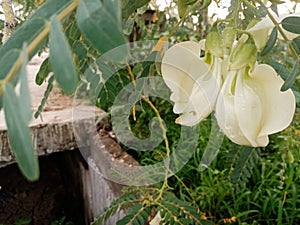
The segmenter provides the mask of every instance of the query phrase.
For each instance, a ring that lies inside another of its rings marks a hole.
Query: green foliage
[[[263,56],[269,53],[275,45],[276,42],[278,37],[278,29],[275,27],[274,27],[271,33],[267,43],[263,49],[260,54],[262,55],[260,56]]]
[[[35,118],[38,118],[43,109],[50,94],[53,88],[54,76],[51,76],[48,81],[48,84],[46,89],[44,95],[43,99],[42,99],[40,104],[37,110],[34,115]]]
[[[6,121],[8,129],[8,136],[11,141],[11,145],[17,160],[19,166],[24,175],[30,180],[34,180],[38,179],[39,175],[39,168],[37,158],[32,142],[31,143],[30,131],[28,127],[28,118],[25,118],[22,112],[22,105],[19,98],[17,97],[15,93],[12,85],[8,83],[5,87],[5,90],[3,96],[3,100],[5,116]]]
[[[127,18],[135,12],[135,10],[149,3],[151,1],[149,0],[123,0],[121,1],[122,7],[122,16],[125,18]]]
[[[296,60],[295,64],[294,64],[292,72],[291,72],[285,81],[285,82],[281,88],[281,91],[285,91],[292,87],[294,84],[296,80],[299,70],[299,62],[300,61]]]
[[[51,71],[50,67],[49,58],[45,59],[41,65],[39,70],[36,76],[36,77],[35,81],[37,85],[42,85],[42,84],[45,80]]]
[[[190,13],[188,17],[180,20],[168,12],[160,13],[157,23],[146,24],[143,15],[150,0],[119,1],[107,0],[80,0],[79,2],[70,0],[48,0],[25,22],[17,30],[7,43],[0,48],[0,87],[8,130],[8,135],[21,170],[28,179],[35,180],[38,176],[38,164],[31,140],[30,131],[27,127],[31,115],[30,111],[25,66],[28,60],[36,53],[46,46],[50,48],[50,57],[44,61],[36,77],[36,82],[39,86],[46,81],[51,71],[55,74],[48,79],[48,86],[35,117],[39,116],[52,89],[55,79],[66,93],[75,92],[79,76],[97,97],[95,104],[108,112],[122,89],[136,79],[151,76],[160,76],[160,63],[163,51],[148,51],[154,46],[140,46],[140,52],[133,52],[142,63],[134,63],[128,62],[125,67],[120,68],[112,63],[107,63],[108,59],[116,60],[125,59],[134,48],[118,47],[128,43],[126,35],[133,34],[133,41],[153,39],[158,40],[163,34],[172,43],[187,40],[199,40],[205,37],[209,26],[207,16],[202,9],[208,6],[211,1],[207,0],[200,4],[192,5],[197,1],[177,1],[180,16]],[[201,131],[196,151],[191,159],[178,174],[152,187],[126,189],[124,194],[112,203],[92,224],[102,224],[119,210],[127,209],[127,216],[121,219],[117,224],[146,224],[158,212],[162,218],[162,224],[222,224],[229,221],[241,224],[300,224],[300,200],[297,188],[300,184],[299,113],[290,128],[271,139],[271,145],[264,149],[235,146],[226,139],[220,149],[213,145],[221,139],[214,136],[209,139],[210,132],[217,135],[219,131],[211,124],[212,118],[208,118],[200,124]],[[278,28],[274,28],[259,58],[260,62],[268,62],[285,81],[282,91],[292,88],[295,93],[299,93],[298,62],[286,49],[293,48],[299,57],[299,39],[294,39],[291,45],[278,41]],[[172,105],[165,100],[150,97],[149,100],[164,118],[169,149],[163,143],[158,145],[154,151],[137,152],[132,149],[125,149],[130,153],[143,165],[149,165],[162,161],[171,153],[175,151],[180,139],[180,126],[174,123],[176,116],[172,112]],[[220,28],[235,24],[238,31],[246,29],[251,21],[266,16],[268,8],[248,1],[232,0],[227,19],[220,24]],[[138,101],[126,116],[129,120],[128,130],[139,138],[146,138],[151,135],[151,131],[160,132],[161,127],[148,125],[152,118],[157,116],[147,101]],[[299,18],[288,17],[280,23],[285,30],[299,34]],[[115,48],[122,53],[110,55],[104,59],[99,57]],[[180,156],[187,154],[187,148],[182,147],[182,151],[172,159],[180,161]],[[16,95],[13,87],[21,81],[20,96]],[[52,224],[72,224],[63,218]],[[191,137],[186,137],[181,146],[188,146]],[[277,3],[273,1],[271,10],[276,11]],[[204,172],[203,164],[210,165]],[[169,91],[164,85],[160,90]],[[219,153],[215,161],[210,161]],[[207,145],[208,150],[202,158]]]
[[[105,0],[103,2],[91,0],[86,1],[80,1],[78,7],[76,18],[77,18],[78,25],[81,31],[84,35],[91,43],[96,49],[103,53],[127,43],[126,40],[122,33],[121,24],[121,13],[119,5],[119,1],[115,1]],[[123,59],[128,54],[128,50],[125,48],[119,52],[117,60]]]
[[[281,21],[282,27],[286,30],[293,33],[298,34],[300,34],[300,17],[294,16],[289,16],[291,17],[287,17]]]
[[[12,225],[29,225],[32,221],[32,219],[30,218],[23,218],[13,223]],[[1,223],[0,225],[5,225]]]
[[[247,181],[250,177],[253,169],[255,165],[258,161],[260,157],[260,150],[259,148],[255,148],[242,146],[240,147],[236,146],[232,146],[228,155],[229,172],[230,180],[233,185],[235,185],[236,189],[238,192],[240,191],[242,186],[244,186]]]
[[[50,63],[54,73],[55,78],[58,83],[63,91],[67,93],[72,93],[76,90],[78,82],[78,77],[75,64],[73,60],[72,54],[66,38],[63,31],[59,21],[55,15],[53,18],[52,16],[50,21],[51,25],[51,29],[49,37],[50,59]]]
[[[91,225],[97,225],[104,224],[107,219],[119,210],[126,208],[129,210],[126,216],[117,222],[117,225],[136,224],[142,225],[148,222],[149,218],[153,211],[160,213],[162,219],[161,223],[168,224],[184,225],[189,224],[200,224],[207,225],[212,224],[207,220],[203,219],[197,208],[186,202],[179,199],[174,195],[167,191],[161,192],[162,190],[154,188],[143,188],[137,188],[127,189],[125,194],[113,202],[110,207],[106,209],[104,213],[99,216]]]
[[[74,225],[74,223],[70,221],[66,221],[66,217],[64,216],[58,220],[56,220],[52,221],[50,225]]]

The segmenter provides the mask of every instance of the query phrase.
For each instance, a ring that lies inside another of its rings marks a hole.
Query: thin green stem
[[[163,119],[162,119],[158,110],[151,101],[147,98],[143,98],[143,99],[152,109],[155,113],[159,120],[160,127],[162,130],[163,134],[163,138],[165,143],[167,157],[168,161],[170,159],[170,155],[171,151],[170,152],[169,142],[167,136],[167,131],[163,123]],[[164,182],[163,183],[162,188],[161,188],[159,196],[158,195],[157,199],[160,199],[162,196],[164,189],[168,188],[168,178],[170,167],[170,163],[171,162],[167,161],[166,165]]]

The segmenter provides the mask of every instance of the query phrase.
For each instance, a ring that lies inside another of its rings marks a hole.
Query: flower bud
[[[252,37],[249,37],[245,43],[241,42],[237,46],[232,54],[230,62],[230,70],[237,70],[242,68],[246,66],[249,66],[251,70],[252,70],[256,62],[257,54],[257,49],[254,42]]]
[[[225,49],[225,53],[228,54],[231,50],[234,40],[235,42],[236,36],[236,32],[233,27],[226,27],[223,32],[223,41]]]
[[[223,58],[224,55],[223,50],[223,42],[222,37],[217,28],[217,25],[214,25],[211,30],[211,31],[207,36],[205,44],[205,48],[206,54],[214,56],[219,58]]]

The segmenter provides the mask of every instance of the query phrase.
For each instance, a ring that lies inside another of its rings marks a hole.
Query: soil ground
[[[77,150],[60,153],[57,153],[45,156],[39,158],[40,170],[41,175],[39,180],[36,182],[28,182],[20,172],[16,164],[10,165],[0,170],[0,184],[1,188],[0,193],[0,224],[8,225],[13,224],[19,220],[26,218],[32,218],[30,225],[50,225],[53,221],[61,219],[64,215],[66,217],[65,221],[71,221],[76,225],[84,225],[84,214],[82,194],[79,185],[73,182],[73,181],[70,169],[66,168],[65,158],[71,155],[73,157],[77,154],[80,158],[80,154]]]

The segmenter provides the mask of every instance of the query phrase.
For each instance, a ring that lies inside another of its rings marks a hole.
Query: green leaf
[[[105,7],[108,5],[107,1],[111,1],[110,6],[116,9],[113,4],[119,5],[116,1],[110,0],[106,0],[106,4],[105,4],[98,0],[81,0],[79,3],[77,13],[77,21],[79,28],[84,35],[91,43],[96,49],[102,53],[106,52],[127,43],[127,41],[123,35],[121,25],[121,21],[119,21],[118,16],[113,15],[113,13],[110,8],[109,10]],[[127,55],[129,50],[124,48],[115,55],[116,59],[119,60],[124,59]]]
[[[149,0],[122,0],[122,14],[123,18],[128,18],[131,14],[135,12],[135,10],[149,3],[151,1]]]
[[[0,59],[0,79],[4,79],[8,73],[9,73],[13,66],[16,60],[19,58],[20,54],[20,50],[14,49],[13,49],[9,51],[4,55]],[[14,82],[15,84],[17,83],[15,82]]]
[[[282,78],[282,79],[286,80],[290,73],[290,71],[282,64],[274,60],[270,60],[270,64],[275,70]]]
[[[257,163],[260,156],[260,148],[255,148],[247,146],[242,146],[232,145],[231,149],[227,158],[228,162],[228,166],[230,167],[230,171],[229,172],[231,183],[235,185],[236,189],[236,191],[240,191],[242,186],[247,182],[249,177],[251,176],[252,170],[255,164]]]
[[[292,72],[290,74],[285,81],[282,87],[281,86],[281,91],[283,91],[283,92],[287,90],[292,87],[295,82],[296,79],[298,74],[299,68],[299,60],[296,60],[295,64],[294,64]]]
[[[27,46],[25,43],[24,45],[22,54],[23,62],[20,72],[20,94],[19,101],[21,106],[22,104],[23,110],[22,115],[24,120],[26,123],[30,122],[30,121],[32,117],[32,112],[31,107],[30,96],[27,79],[27,69],[28,57],[27,52],[26,50]]]
[[[263,49],[261,53],[261,56],[263,56],[270,52],[274,46],[277,40],[278,32],[277,28],[275,26],[272,31],[268,41]]]
[[[134,19],[130,17],[125,23],[123,30],[123,33],[126,35],[130,35],[132,32],[134,25],[135,20]]]
[[[0,74],[0,79],[4,79],[7,73],[9,73],[14,64],[14,60],[16,60],[20,55],[20,51],[16,49],[13,49],[8,52],[2,57],[0,57],[0,67],[1,65]],[[19,74],[18,72],[17,77],[16,75],[12,81],[12,84],[15,86],[17,84],[19,76]],[[2,107],[2,96],[0,96],[0,110]]]
[[[53,86],[54,76],[51,76],[48,80],[48,84],[46,90],[45,90],[43,99],[42,99],[40,104],[37,110],[34,115],[34,118],[38,118],[43,109],[50,94],[53,88]]]
[[[119,0],[103,0],[103,5],[104,7],[110,15],[114,18],[115,18],[118,23],[121,23],[121,4]]]
[[[24,218],[22,219],[17,221],[12,225],[27,225],[31,223],[32,221],[32,219],[30,218]]]
[[[38,163],[37,156],[33,147],[32,139],[30,134],[30,130],[28,127],[23,115],[22,114],[24,109],[16,95],[13,87],[9,82],[5,86],[3,97],[5,117],[6,122],[8,130],[8,135],[12,149],[14,153],[19,167],[22,172],[27,179],[33,181],[38,179],[39,175],[39,167]]]
[[[15,32],[8,40],[0,49],[0,57],[4,56],[6,54],[13,49],[17,49],[21,50],[23,45],[23,43],[28,42],[26,43],[31,43],[38,34],[45,28],[46,22],[43,18],[35,18],[20,26],[22,27],[18,28]],[[13,64],[17,59],[18,58],[16,58],[12,59]],[[37,50],[33,52],[32,57],[36,52]],[[4,65],[0,64],[0,68]],[[0,78],[3,78],[2,75]],[[37,49],[39,48],[38,46]]]
[[[53,15],[58,13],[68,6],[68,5],[74,1],[70,0],[49,0],[44,3],[34,14],[32,17],[23,24],[17,28],[17,29],[14,33],[5,44],[1,46],[0,51],[0,61],[3,61],[0,64],[1,71],[0,75],[0,79],[3,79],[6,75],[2,68],[7,66],[8,59],[4,56],[11,51],[17,50],[21,50],[24,42],[31,43],[38,34],[45,28],[47,19],[48,19]],[[43,42],[38,46],[36,48],[29,57],[30,58],[47,42]],[[9,62],[12,66],[18,57],[18,55],[14,55],[16,56],[11,58]]]
[[[78,82],[78,76],[76,70],[75,64],[73,60],[71,50],[67,40],[63,32],[62,27],[56,15],[51,18],[51,29],[49,38],[50,60],[51,67],[53,70],[55,78],[63,91],[69,94],[75,92]]]
[[[122,218],[121,220],[117,221],[116,225],[127,225],[130,221],[132,217],[131,213],[130,215],[128,215]]]
[[[299,56],[300,53],[300,38],[295,38],[294,40],[293,38],[292,45],[293,47]]]
[[[70,46],[72,46],[76,41],[80,40],[81,33],[77,25],[76,21],[74,17],[70,18],[71,22],[72,20],[74,21],[70,23],[72,24],[69,24],[65,31],[65,33],[69,41]]]
[[[224,134],[219,130],[219,126],[218,126],[216,118],[213,115],[211,118],[211,134],[209,138],[209,140],[202,157],[199,167],[201,171],[202,171],[208,168],[215,158],[216,158],[222,144],[224,138]]]
[[[298,104],[300,104],[300,92],[296,91],[297,90],[293,90],[294,95],[295,95],[297,105]]]
[[[212,0],[204,0],[202,6],[201,4],[200,10],[206,9],[210,4],[211,4]]]
[[[285,17],[287,18],[283,19],[281,23],[283,28],[287,31],[297,34],[300,34],[300,17],[296,16],[291,16],[289,17]]]
[[[51,71],[49,62],[49,58],[48,58],[46,59],[45,59],[40,67],[40,68],[36,76],[35,81],[37,85],[41,85],[44,82],[48,75]]]
[[[188,4],[186,4],[186,0],[178,0],[178,4],[177,4],[179,16],[181,18],[184,16],[188,8]]]

